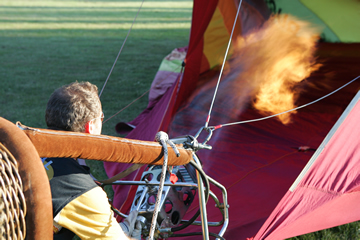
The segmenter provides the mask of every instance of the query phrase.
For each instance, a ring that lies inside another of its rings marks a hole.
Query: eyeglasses
[[[98,117],[91,119],[90,121],[100,118],[102,123],[104,119],[104,114],[105,113],[101,112],[101,115]]]

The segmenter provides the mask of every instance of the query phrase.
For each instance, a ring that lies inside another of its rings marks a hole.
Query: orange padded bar
[[[111,162],[116,162],[136,164],[144,164],[163,165],[163,160],[162,148],[159,143],[155,142],[135,140],[104,135],[94,135],[83,133],[30,128],[18,123],[16,124],[22,129],[29,138],[39,153],[40,157],[66,157],[87,159]],[[180,153],[180,157],[176,157],[175,153],[169,145],[168,148],[168,165],[174,166],[188,164],[192,156],[191,150],[184,149],[181,145],[177,145],[178,149]]]

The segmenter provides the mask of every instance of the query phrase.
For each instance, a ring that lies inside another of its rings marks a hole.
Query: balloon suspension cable
[[[114,68],[116,64],[124,46],[131,31],[136,20],[144,2],[144,0],[143,0],[137,13],[128,32],[122,45],[114,62],[111,69],[103,86],[99,94],[99,98],[100,98],[107,83]]]
[[[206,127],[208,126],[210,119],[211,112],[213,107],[216,96],[218,89],[218,88],[225,64],[230,47],[235,28],[239,14],[242,2],[242,0],[241,0],[239,4],[236,16],[234,20],[234,22],[231,33],[227,48],[225,54],[222,65],[220,73],[218,79],[213,97],[209,111],[206,121],[205,126]]]
[[[129,107],[137,101],[143,97],[148,93],[149,93],[151,89],[148,89],[147,91],[142,94],[142,95],[135,99],[126,106],[110,117],[103,121],[103,125],[105,123],[123,111]],[[180,70],[178,69],[181,68],[180,73],[181,74],[183,73],[184,67],[182,66],[177,67],[174,71]],[[159,84],[161,83],[168,78],[171,74],[170,72],[169,74],[162,79],[159,83]]]
[[[333,91],[328,94],[313,101],[295,108],[279,113],[265,117],[261,118],[248,120],[236,122],[229,123],[217,125],[218,126],[214,126],[206,127],[210,130],[208,131],[213,131],[220,128],[225,126],[229,126],[234,125],[247,123],[259,121],[264,120],[275,117],[279,115],[283,114],[300,109],[308,106],[322,100],[331,95],[337,92],[355,81],[360,78],[360,75],[358,76],[342,86]]]
[[[128,108],[129,107],[134,103],[140,99],[147,94],[150,90],[151,89],[149,89],[140,96],[134,100],[126,106],[110,117],[103,121],[103,125],[105,123],[117,115],[121,112]]]

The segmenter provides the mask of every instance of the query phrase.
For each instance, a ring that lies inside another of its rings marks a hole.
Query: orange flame
[[[298,94],[295,90],[297,84],[309,76],[312,72],[320,67],[320,64],[315,64],[315,59],[313,55],[318,37],[316,29],[312,28],[308,22],[302,21],[288,15],[277,15],[271,17],[264,25],[261,29],[248,35],[244,38],[238,40],[235,49],[235,58],[231,65],[241,67],[241,72],[238,77],[241,81],[246,83],[254,102],[254,107],[264,114],[274,114],[289,110],[295,107],[294,103],[297,98]],[[290,116],[294,111],[288,113],[279,115],[280,121],[285,124],[290,123]]]

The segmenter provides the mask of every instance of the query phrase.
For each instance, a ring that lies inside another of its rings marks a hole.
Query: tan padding
[[[104,161],[137,164],[144,164],[163,165],[163,155],[161,146],[158,142],[142,141],[104,135],[95,135],[84,133],[31,128],[25,126],[18,123],[17,124],[29,138],[39,153],[40,157],[69,157]],[[192,156],[191,150],[184,149],[181,144],[177,146],[181,157],[177,157],[171,147],[168,145],[168,165],[174,166],[188,164]]]
[[[21,130],[8,120],[0,117],[0,141],[16,159],[18,163],[18,168],[23,184],[23,189],[26,201],[27,207],[26,223],[27,239],[31,240],[36,239],[53,239],[52,228],[52,204],[50,187],[48,178],[44,167],[34,146],[26,135]]]

